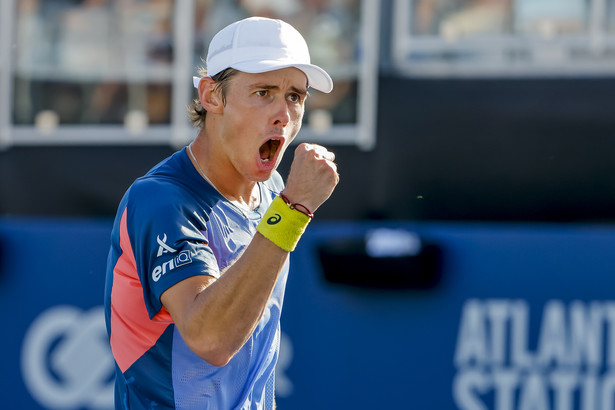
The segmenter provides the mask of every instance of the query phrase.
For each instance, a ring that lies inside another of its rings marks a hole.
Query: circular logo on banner
[[[24,382],[32,396],[42,405],[50,409],[105,408],[113,408],[114,394],[114,364],[108,342],[104,319],[104,308],[100,306],[84,311],[74,306],[61,305],[50,308],[39,315],[31,324],[26,333],[22,348],[21,366]]]

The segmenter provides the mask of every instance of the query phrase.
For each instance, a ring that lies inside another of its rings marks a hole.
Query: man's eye
[[[299,95],[297,94],[290,94],[289,97],[288,97],[291,102],[299,102],[301,99]]]
[[[256,95],[261,96],[259,97],[264,97],[268,95],[268,91],[266,90],[258,90],[260,91],[256,91]]]

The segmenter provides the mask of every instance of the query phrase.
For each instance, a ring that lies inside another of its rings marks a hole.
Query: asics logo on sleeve
[[[276,213],[275,214],[267,219],[267,224],[272,225],[274,225],[281,221],[282,218],[280,214]]]
[[[157,242],[159,245],[158,251],[157,253],[157,257],[160,257],[162,254],[170,252],[171,253],[176,253],[177,251],[166,244],[167,237],[166,233],[162,234],[164,235],[162,239],[161,240],[158,234],[157,238]]]

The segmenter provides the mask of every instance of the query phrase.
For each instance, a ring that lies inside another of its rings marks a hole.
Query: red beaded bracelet
[[[284,202],[292,209],[294,209],[306,215],[311,219],[314,217],[314,213],[310,212],[308,208],[301,204],[297,203],[291,203],[290,201],[284,194],[280,193],[279,195]]]

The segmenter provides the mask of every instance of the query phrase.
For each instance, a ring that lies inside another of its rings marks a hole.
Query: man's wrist
[[[311,219],[313,219],[314,215],[306,206],[300,203],[293,203],[282,193],[278,194],[282,200],[292,209],[295,209],[309,217]]]
[[[289,252],[294,250],[300,238],[311,219],[309,215],[295,207],[291,207],[286,201],[279,196],[276,196],[260,222],[257,226],[257,230],[264,236],[282,249]]]

